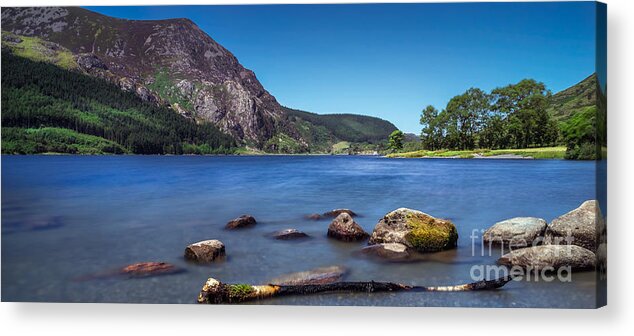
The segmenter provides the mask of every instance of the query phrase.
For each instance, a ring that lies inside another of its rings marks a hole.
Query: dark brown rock
[[[230,230],[248,227],[253,226],[257,223],[254,217],[249,215],[243,215],[239,217],[230,221],[226,224],[225,228]]]
[[[289,240],[307,238],[309,237],[306,233],[299,231],[295,229],[286,229],[273,233],[273,238],[280,240]]]
[[[225,256],[225,246],[221,241],[217,240],[205,240],[190,245],[186,247],[184,255],[186,259],[193,261],[206,263],[211,262],[221,257]]]
[[[163,275],[179,273],[184,271],[184,270],[173,265],[168,263],[162,262],[142,262],[129,265],[124,267],[120,270],[120,274],[132,277],[146,277]]]
[[[322,216],[320,214],[314,213],[312,214],[306,215],[305,218],[311,220],[318,220],[322,219]]]
[[[329,226],[327,235],[332,238],[344,241],[356,241],[365,239],[369,237],[369,234],[362,229],[353,219],[348,213],[342,212],[333,220]]]
[[[336,217],[343,213],[346,213],[352,217],[356,217],[357,215],[356,213],[351,210],[347,209],[335,209],[324,213],[322,216],[325,217]]]

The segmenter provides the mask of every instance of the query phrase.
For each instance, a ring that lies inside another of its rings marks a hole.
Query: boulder
[[[544,239],[544,245],[558,245],[571,244],[583,247],[595,252],[599,243],[597,239],[600,233],[603,233],[605,229],[605,223],[599,207],[597,201],[593,200],[589,200],[584,202],[581,206],[553,220],[546,229]]]
[[[140,262],[142,263],[137,263],[126,266],[120,269],[120,274],[132,277],[145,277],[163,275],[179,273],[184,271],[184,270],[173,265],[168,263],[162,262]]]
[[[356,217],[357,215],[356,213],[351,210],[347,209],[336,209],[323,213],[322,217],[336,217],[343,213],[346,213],[352,217]]]
[[[532,217],[516,217],[498,222],[484,232],[483,238],[484,242],[514,247],[519,247],[530,246],[541,237],[548,223],[544,219]]]
[[[254,217],[250,215],[243,215],[230,221],[226,224],[225,228],[230,230],[248,227],[255,225],[257,223]]]
[[[552,267],[555,271],[561,267],[571,267],[572,270],[579,270],[594,269],[596,262],[596,256],[592,251],[576,245],[543,245],[518,249],[502,256],[497,262],[501,265],[512,266],[518,266],[527,269],[538,271],[542,270],[546,267]]]
[[[450,221],[436,218],[420,211],[404,208],[400,208],[385,215],[376,225],[370,238],[369,243],[371,245],[383,243],[399,243],[420,252],[434,252],[453,248],[457,246],[458,234],[455,225]]]
[[[108,70],[104,62],[100,59],[94,54],[90,53],[86,53],[84,54],[78,54],[76,57],[77,64],[83,69],[88,71],[94,69]]]
[[[322,216],[320,214],[315,213],[311,214],[305,215],[305,218],[311,220],[318,220],[322,219]]]
[[[342,212],[332,221],[328,228],[327,236],[329,237],[344,241],[356,241],[365,239],[370,235],[364,231],[362,227],[353,220],[352,216],[345,212]]]
[[[322,285],[341,281],[344,275],[348,272],[347,268],[340,266],[329,266],[327,267],[322,267],[306,271],[289,274],[271,280],[267,283],[278,285]]]
[[[361,251],[362,253],[367,255],[376,257],[390,261],[404,261],[410,259],[411,255],[408,250],[408,247],[402,244],[398,243],[381,243],[364,247]]]
[[[225,246],[221,241],[217,240],[207,240],[194,243],[186,247],[184,255],[186,259],[193,261],[200,262],[211,262],[221,257],[225,256]]]
[[[280,240],[287,240],[298,239],[307,238],[309,237],[306,233],[299,231],[295,229],[286,229],[273,233],[273,238]]]

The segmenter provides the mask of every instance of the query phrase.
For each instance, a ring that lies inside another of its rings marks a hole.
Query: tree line
[[[448,149],[459,150],[469,150],[477,148],[502,149],[551,146],[557,143],[559,136],[559,129],[557,123],[547,112],[548,102],[551,95],[543,83],[530,79],[524,79],[518,83],[494,89],[488,93],[478,88],[470,88],[463,93],[450,99],[445,108],[439,111],[436,107],[429,105],[421,113],[420,122],[423,127],[421,133],[421,145],[428,150]]]
[[[145,102],[133,93],[123,91],[117,86],[103,80],[60,68],[44,62],[36,62],[17,56],[2,50],[2,127],[36,129],[51,127],[63,128],[113,141],[135,154],[199,154],[230,153],[234,151],[237,145],[233,138],[223,133],[213,125],[206,123],[199,124],[165,107]]]

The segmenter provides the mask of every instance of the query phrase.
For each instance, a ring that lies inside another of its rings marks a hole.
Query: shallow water
[[[283,274],[329,265],[344,265],[351,269],[345,280],[393,281],[416,285],[458,284],[470,281],[471,265],[494,264],[500,251],[482,256],[477,238],[473,256],[471,231],[485,229],[497,221],[516,216],[535,216],[550,220],[577,207],[585,200],[595,198],[595,163],[556,160],[388,159],[378,157],[308,156],[233,156],[219,157],[188,156],[172,157],[146,156],[2,156],[2,301],[193,303],[204,281],[211,276],[225,282],[264,283]],[[357,252],[366,243],[343,243],[326,238],[328,222],[305,220],[303,215],[322,212],[335,208],[350,208],[361,215],[355,220],[369,232],[384,214],[399,207],[408,207],[453,220],[460,234],[458,249],[428,255],[428,260],[412,263],[385,263],[359,256]],[[572,282],[515,281],[496,291],[452,293],[425,293],[329,294],[263,300],[261,304],[518,307],[593,307],[595,303],[595,272],[573,273]],[[184,268],[184,273],[139,279],[115,277],[85,280],[92,275],[102,275],[125,265],[142,261],[166,261]],[[225,261],[206,265],[189,264],[181,257],[186,244],[207,239],[219,239],[225,243],[228,256]],[[252,214],[259,222],[254,228],[237,231],[222,230],[227,221],[245,213]],[[301,241],[279,241],[271,239],[267,234],[286,228],[297,228],[313,238]],[[56,218],[51,227],[41,227],[51,218]]]

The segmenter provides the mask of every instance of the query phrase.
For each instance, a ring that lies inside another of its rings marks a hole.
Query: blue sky
[[[283,105],[318,113],[354,113],[376,116],[392,121],[400,130],[419,134],[419,112],[429,103],[441,109],[451,97],[471,87],[478,87],[487,90],[528,78],[543,81],[553,93],[575,84],[595,71],[595,6],[593,2],[560,2],[556,3],[480,3],[426,4],[314,5],[196,6],[98,7],[85,7],[104,14],[127,19],[156,19],[186,17],[194,21],[213,38],[232,52],[244,66],[253,70],[266,89]]]

